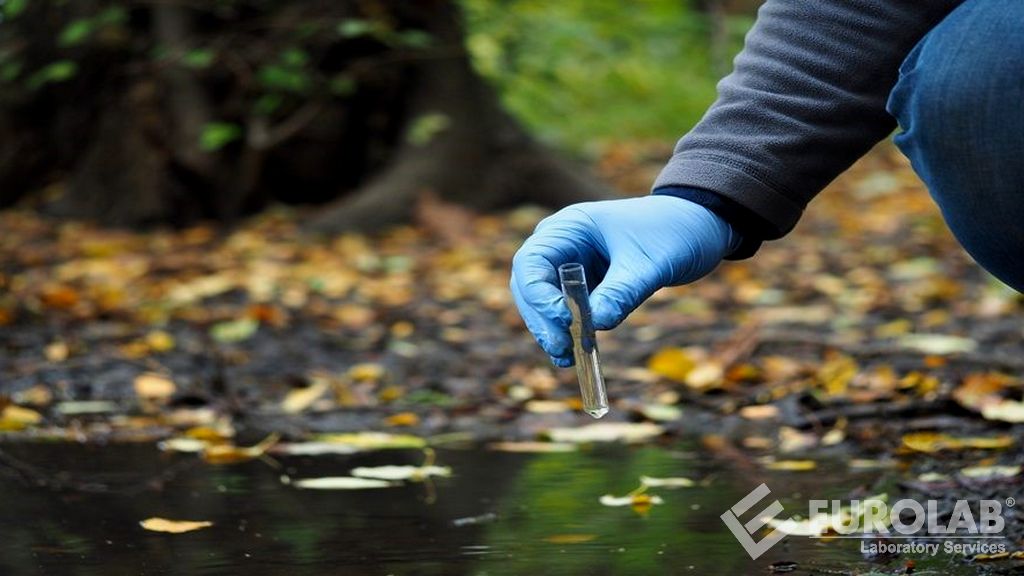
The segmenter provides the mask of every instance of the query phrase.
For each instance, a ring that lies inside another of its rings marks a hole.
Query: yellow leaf
[[[137,396],[142,399],[154,401],[165,401],[176,392],[176,385],[167,377],[160,374],[150,372],[138,375],[134,381],[134,389]]]
[[[325,378],[315,378],[311,385],[301,388],[294,389],[288,392],[281,404],[282,411],[291,414],[297,414],[307,409],[329,389],[330,385],[330,381]]]
[[[420,419],[418,415],[412,412],[401,412],[390,416],[385,419],[385,424],[389,426],[400,427],[406,427],[415,426],[420,423]]]
[[[179,534],[189,532],[213,526],[213,522],[207,521],[193,521],[175,520],[153,517],[140,522],[141,527],[148,531]]]
[[[0,410],[0,430],[17,431],[39,423],[43,420],[40,413],[28,408],[21,407],[16,405],[9,405]]]
[[[959,438],[932,432],[918,432],[904,435],[902,439],[903,446],[911,450],[926,453],[934,453],[946,450],[984,449],[1002,449],[1013,445],[1013,437],[1005,435],[992,437],[977,437]]]
[[[157,352],[165,352],[173,349],[176,344],[174,337],[166,331],[160,330],[154,330],[145,335],[144,341],[150,350]]]
[[[816,378],[820,386],[824,388],[825,392],[831,396],[844,395],[850,382],[857,373],[858,367],[856,363],[851,357],[837,353],[832,353],[818,369]]]
[[[203,452],[203,459],[212,464],[233,464],[248,461],[263,456],[268,449],[278,442],[280,437],[276,434],[271,434],[257,445],[250,447],[240,447],[232,445],[210,445]]]
[[[349,377],[356,381],[379,381],[384,377],[385,371],[382,365],[370,363],[360,363],[351,367],[348,372]]]
[[[657,495],[649,495],[641,493],[642,494],[630,494],[619,497],[611,495],[605,495],[600,497],[599,501],[602,505],[612,507],[635,506],[647,507],[648,508],[652,505],[658,505],[663,504],[663,500]]]
[[[765,467],[770,470],[783,471],[808,471],[816,469],[817,466],[815,461],[811,460],[780,460],[778,461],[771,461],[766,463]]]
[[[61,362],[67,359],[70,351],[68,345],[62,341],[57,341],[47,345],[44,349],[44,355],[49,362]]]
[[[674,347],[670,347],[659,350],[648,360],[647,369],[663,377],[683,384],[687,375],[696,367],[696,363],[685,349]]]

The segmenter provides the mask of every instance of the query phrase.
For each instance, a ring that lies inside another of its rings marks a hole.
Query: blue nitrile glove
[[[511,289],[518,308],[528,328],[557,367],[572,366],[572,343],[568,328],[572,318],[562,296],[557,269],[562,263],[576,262],[583,264],[591,292],[591,303],[595,328],[612,329],[660,287],[684,284],[699,279],[714,269],[720,261],[740,244],[741,238],[726,222],[705,207],[677,197],[655,195],[637,198],[574,204],[544,219],[515,255],[512,268]]]

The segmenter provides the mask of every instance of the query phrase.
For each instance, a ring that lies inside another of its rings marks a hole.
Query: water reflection
[[[152,445],[86,446],[56,444],[0,445],[6,453],[36,468],[33,473],[59,484],[95,489],[108,485],[110,492],[60,491],[30,485],[8,469],[0,477],[0,574],[63,574],[107,576],[114,574],[376,575],[647,574],[764,574],[772,561],[797,560],[804,566],[871,566],[860,558],[855,543],[788,539],[756,562],[751,562],[722,524],[718,516],[760,481],[767,481],[786,506],[797,511],[807,497],[839,496],[861,480],[844,472],[844,482],[833,484],[818,474],[792,473],[759,477],[749,470],[731,470],[684,443],[673,449],[614,447],[568,454],[511,454],[474,450],[439,450],[439,462],[454,467],[455,477],[436,481],[433,487],[418,485],[363,491],[303,491],[282,484],[279,476],[310,477],[346,474],[352,467],[388,464],[418,464],[423,456],[416,451],[283,460],[280,471],[260,461],[218,468],[184,455],[160,454]],[[639,475],[713,478],[708,486],[679,490],[658,490],[666,502],[643,517],[626,508],[609,508],[597,504],[602,493],[624,494],[636,487]],[[152,516],[215,521],[215,527],[181,536],[143,532],[137,522]]]

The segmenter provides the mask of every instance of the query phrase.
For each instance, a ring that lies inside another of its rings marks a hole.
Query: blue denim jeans
[[[894,139],[928,188],[955,237],[980,265],[1014,289],[1024,292],[1024,0],[967,0],[922,39],[901,65],[900,78],[889,99],[888,110],[897,119],[902,130]]]

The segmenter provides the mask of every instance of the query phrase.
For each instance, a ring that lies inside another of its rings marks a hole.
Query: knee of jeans
[[[902,133],[896,139],[905,152],[923,146],[938,154],[950,144],[961,150],[964,143],[958,136],[979,132],[979,127],[987,123],[997,130],[1011,107],[1020,107],[1019,102],[1010,102],[1020,91],[1021,62],[1024,51],[1024,35],[1019,32],[1019,21],[1024,18],[1024,2],[1009,3],[968,0],[924,37],[908,55],[900,68],[899,79],[889,96],[886,109],[898,120]]]

